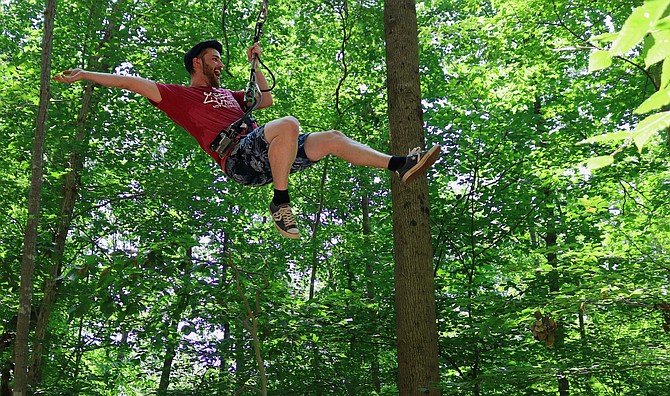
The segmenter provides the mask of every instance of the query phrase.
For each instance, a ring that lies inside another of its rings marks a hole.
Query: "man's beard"
[[[214,72],[213,68],[206,64],[204,64],[203,71],[203,73],[212,87],[216,88],[220,87],[220,81],[219,79]]]

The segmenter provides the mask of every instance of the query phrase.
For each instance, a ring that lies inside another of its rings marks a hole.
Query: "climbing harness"
[[[263,92],[270,92],[274,87],[276,82],[273,74],[267,66],[265,65],[257,54],[253,54],[249,80],[244,93],[245,109],[245,114],[238,120],[234,122],[227,128],[221,131],[214,141],[210,144],[210,148],[214,151],[222,158],[226,158],[244,135],[247,130],[256,121],[250,114],[256,110],[262,101],[262,96]],[[263,31],[263,25],[267,19],[269,0],[263,0],[262,6],[257,17],[253,40],[254,44],[259,42]],[[261,90],[256,81],[256,70],[259,64],[269,73],[272,81],[272,86],[265,90]]]

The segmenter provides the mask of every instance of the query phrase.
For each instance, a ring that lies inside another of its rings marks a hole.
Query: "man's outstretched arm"
[[[67,83],[71,83],[82,80],[86,80],[108,87],[123,89],[131,91],[141,95],[158,104],[162,99],[160,92],[155,82],[150,80],[139,77],[87,71],[82,69],[73,69],[64,71],[54,76],[53,79],[59,82]]]

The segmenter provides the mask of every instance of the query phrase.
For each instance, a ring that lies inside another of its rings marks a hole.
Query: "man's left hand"
[[[257,55],[258,59],[259,58],[261,57],[262,51],[259,43],[256,43],[248,49],[247,54],[249,62],[252,62],[253,58],[253,55]]]

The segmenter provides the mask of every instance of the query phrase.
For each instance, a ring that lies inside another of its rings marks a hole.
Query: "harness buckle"
[[[222,158],[226,157],[238,143],[240,135],[247,129],[247,124],[244,122],[236,125],[236,123],[230,125],[226,130],[222,130],[214,141],[210,144],[210,148]]]

